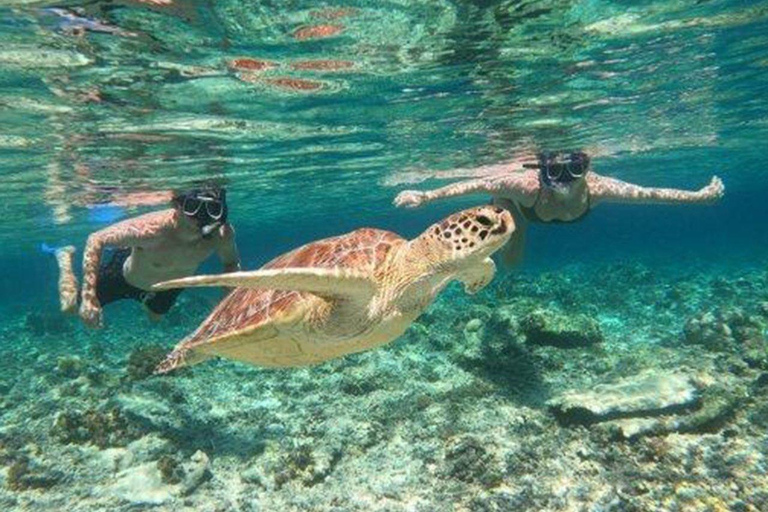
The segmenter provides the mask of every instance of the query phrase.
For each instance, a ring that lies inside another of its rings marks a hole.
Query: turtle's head
[[[454,214],[428,228],[419,238],[428,247],[429,257],[436,267],[452,273],[459,273],[484,261],[508,241],[515,228],[512,216],[508,211],[493,205],[488,205],[468,209]]]
[[[490,256],[508,241],[515,228],[512,215],[507,211],[492,204],[468,209],[454,214],[431,226],[419,236],[402,246],[396,257],[398,275],[405,279],[401,297],[418,303],[420,308],[424,307],[424,297],[431,301],[451,280],[458,280],[464,283],[466,291],[473,293],[481,289],[491,281],[495,272],[495,266]]]

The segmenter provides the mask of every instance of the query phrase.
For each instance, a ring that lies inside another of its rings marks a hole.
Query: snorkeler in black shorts
[[[168,312],[183,289],[178,289],[159,292],[145,291],[127,282],[123,274],[123,269],[125,262],[132,252],[130,248],[121,248],[112,251],[111,256],[100,268],[96,293],[98,301],[102,306],[123,299],[131,299],[139,301],[146,306],[149,311],[158,315],[162,315]]]
[[[74,313],[81,295],[79,315],[88,326],[102,327],[102,305],[123,299],[133,299],[143,303],[153,319],[165,314],[176,300],[180,290],[153,292],[150,287],[159,282],[193,275],[201,264],[215,251],[227,272],[239,270],[240,266],[233,228],[227,221],[228,210],[225,190],[217,187],[207,187],[173,195],[172,208],[147,214],[120,222],[90,235],[83,255],[83,283],[79,294],[77,279],[73,271],[74,247],[68,246],[55,251],[60,270],[59,293],[62,312]],[[102,254],[107,248],[112,248],[110,257],[102,265]]]

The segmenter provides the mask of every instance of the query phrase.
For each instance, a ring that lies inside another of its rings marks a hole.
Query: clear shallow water
[[[440,1],[340,2],[335,3],[175,0],[170,7],[136,3],[9,1],[0,6],[0,162],[3,181],[0,190],[1,308],[15,321],[32,310],[56,311],[54,266],[38,249],[40,242],[82,244],[87,234],[105,225],[112,214],[131,216],[152,207],[93,209],[131,194],[183,187],[203,178],[226,182],[244,266],[251,269],[296,245],[366,225],[387,228],[411,237],[446,213],[486,200],[483,196],[439,203],[417,210],[396,210],[390,202],[403,185],[391,185],[401,173],[417,173],[501,162],[525,148],[590,148],[597,172],[646,185],[699,188],[715,173],[724,179],[727,194],[720,204],[701,208],[603,205],[579,225],[535,227],[529,235],[526,266],[534,272],[631,261],[683,272],[702,270],[729,278],[765,265],[768,244],[765,161],[768,120],[768,2],[731,1],[605,2],[601,1],[457,2]],[[133,328],[133,305],[119,304],[106,310],[115,337]],[[196,324],[187,318],[184,324],[141,330],[144,338],[179,337]],[[102,336],[74,328],[73,344],[81,348]],[[79,21],[50,8],[82,9]],[[32,337],[25,341],[34,347],[52,340]],[[414,187],[432,187],[439,183],[431,179]],[[606,313],[619,319],[630,310]]]

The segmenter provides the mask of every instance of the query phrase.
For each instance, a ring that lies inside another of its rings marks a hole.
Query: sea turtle
[[[488,205],[458,212],[433,225],[415,239],[408,241],[392,232],[368,228],[359,229],[343,235],[310,243],[276,258],[259,270],[183,278],[156,284],[155,289],[201,286],[221,286],[236,287],[192,334],[180,342],[155,371],[163,373],[216,356],[220,356],[260,366],[283,367],[310,365],[347,354],[372,348],[394,340],[421,314],[447,284],[454,279],[463,282],[467,293],[474,293],[486,286],[494,276],[495,266],[490,256],[507,242],[515,228],[511,215],[506,210]]]

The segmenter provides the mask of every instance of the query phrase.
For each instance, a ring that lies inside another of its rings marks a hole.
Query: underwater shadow
[[[483,341],[478,356],[469,358],[461,358],[456,362],[461,368],[492,385],[498,394],[511,402],[529,407],[538,408],[544,407],[550,395],[549,388],[541,376],[538,358],[518,342],[499,342],[498,338],[489,340],[487,336]]]

